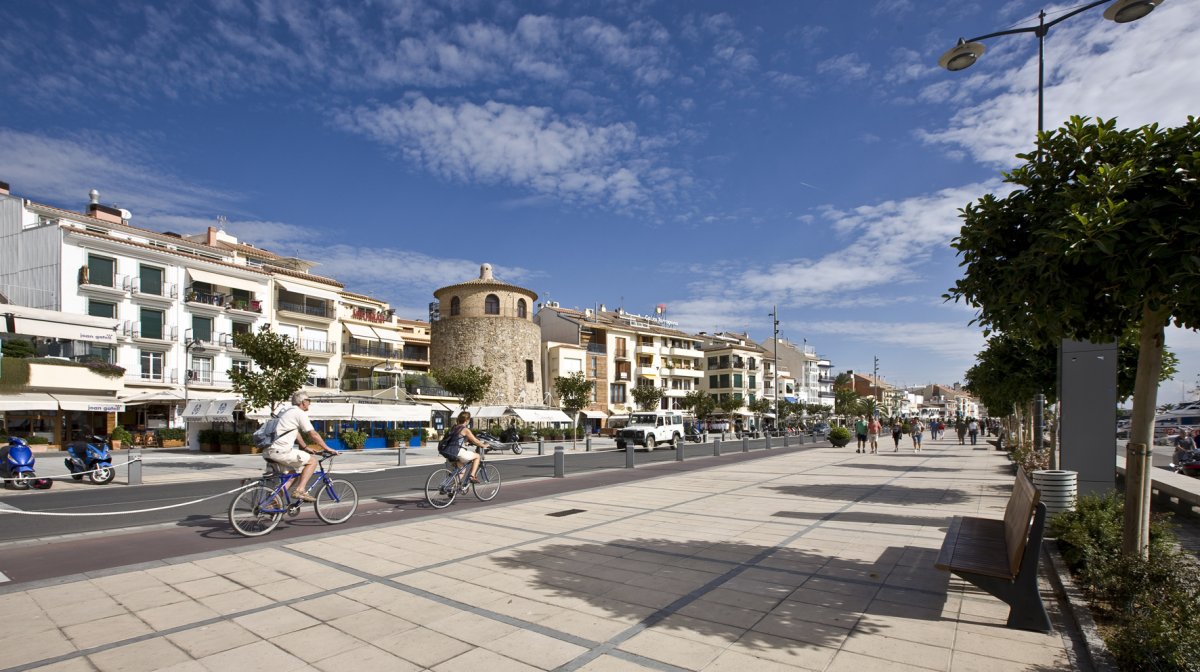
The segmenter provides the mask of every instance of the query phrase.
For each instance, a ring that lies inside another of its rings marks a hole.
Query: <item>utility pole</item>
[[[875,356],[873,358],[874,362],[873,377],[872,381],[873,389],[873,395],[877,402],[876,412],[878,413],[878,406],[881,402],[880,393],[878,382],[879,357]]]
[[[772,371],[773,379],[774,410],[775,418],[775,427],[778,429],[781,420],[779,417],[779,399],[778,376],[779,363],[778,354],[778,344],[779,324],[777,306],[773,306],[771,315],[773,322],[773,334],[774,356],[775,359]]]

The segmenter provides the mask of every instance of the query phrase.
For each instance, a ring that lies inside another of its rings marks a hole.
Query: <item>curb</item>
[[[1098,672],[1119,672],[1119,667],[1100,635],[1088,603],[1082,592],[1074,582],[1066,563],[1059,551],[1056,539],[1046,539],[1042,545],[1050,561],[1052,571],[1049,573],[1056,592],[1065,598],[1071,618],[1082,637],[1082,642],[1092,668]]]

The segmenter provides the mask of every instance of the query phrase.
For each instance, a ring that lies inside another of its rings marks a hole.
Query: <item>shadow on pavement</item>
[[[924,526],[944,530],[948,523],[947,518],[935,517],[909,516],[866,512],[851,512],[839,512],[836,517],[836,522],[872,524]],[[775,517],[816,521],[827,517],[829,513],[798,511],[779,511],[771,515]]]
[[[909,547],[888,547],[873,562],[825,556],[798,549],[730,542],[686,541],[638,538],[601,543],[557,543],[495,555],[491,561],[521,576],[542,592],[589,603],[607,617],[649,626],[690,639],[735,641],[755,651],[769,652],[775,661],[791,652],[821,646],[836,649],[850,636],[886,632],[887,626],[870,615],[894,615],[917,620],[941,620],[950,576],[932,568],[934,550]]]
[[[951,468],[920,466],[908,466],[901,464],[842,464],[838,468],[849,468],[919,473],[922,472],[961,472],[962,470],[958,468]]]
[[[155,469],[186,469],[201,470],[224,469],[230,468],[232,465],[216,461],[199,461],[189,462],[177,461],[165,462],[144,462],[144,468],[148,470]]]
[[[963,504],[971,499],[967,494],[959,490],[946,488],[930,488],[910,487],[899,485],[792,485],[774,486],[769,488],[783,494],[818,499],[836,500],[870,504],[914,505],[929,506],[943,504]]]

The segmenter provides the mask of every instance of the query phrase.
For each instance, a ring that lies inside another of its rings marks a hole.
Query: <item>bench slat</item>
[[[934,567],[951,571],[962,570],[1011,580],[1016,574],[1009,571],[1004,536],[1004,525],[1002,520],[967,517],[954,517]]]

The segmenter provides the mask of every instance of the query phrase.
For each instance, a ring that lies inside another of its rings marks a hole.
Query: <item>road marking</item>
[[[21,511],[21,509],[3,502],[0,502],[0,509],[3,509],[15,511]]]
[[[9,581],[11,580],[2,572],[0,572],[0,583],[10,582]]]

